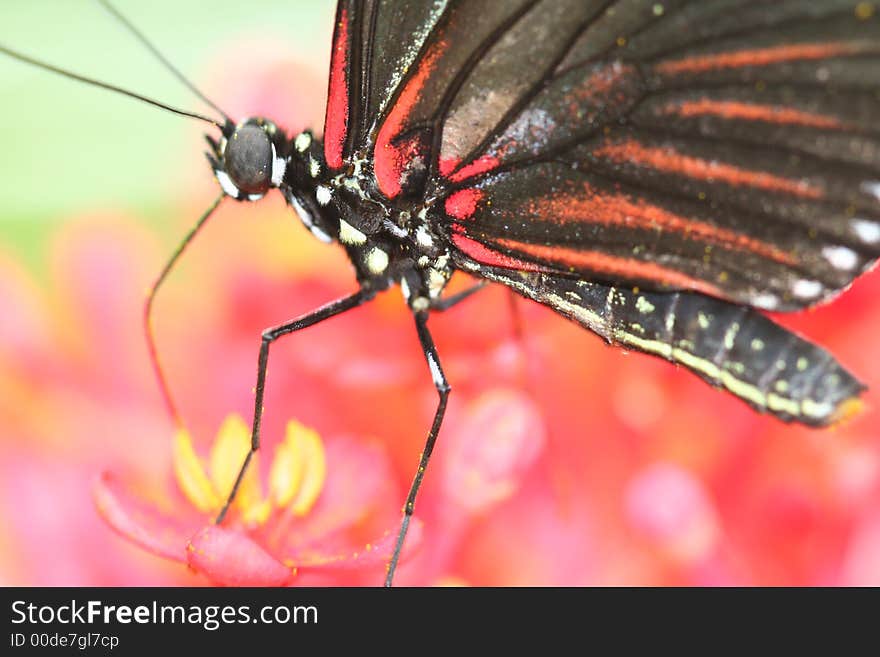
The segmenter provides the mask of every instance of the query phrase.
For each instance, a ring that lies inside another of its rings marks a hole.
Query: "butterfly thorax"
[[[379,291],[399,282],[408,304],[417,310],[426,309],[440,296],[453,271],[446,239],[432,228],[429,204],[392,203],[374,188],[366,159],[354,159],[342,172],[331,170],[324,159],[322,142],[307,130],[290,139],[272,122],[262,118],[250,118],[236,125],[226,125],[220,142],[207,138],[212,148],[208,157],[219,184],[227,195],[241,201],[259,201],[272,186],[278,188],[312,234],[323,242],[337,241],[345,248],[363,288]]]

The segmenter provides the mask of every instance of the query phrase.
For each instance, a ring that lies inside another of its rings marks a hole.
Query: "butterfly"
[[[147,306],[187,245],[224,197],[251,203],[277,188],[315,238],[342,245],[357,275],[357,291],[262,334],[251,447],[229,499],[233,498],[258,444],[270,346],[278,339],[367,303],[380,291],[399,285],[411,315],[438,398],[385,582],[391,585],[424,475],[441,427],[451,389],[429,329],[428,318],[476,292],[481,284],[452,296],[445,291],[454,272],[464,272],[546,306],[615,345],[666,359],[763,412],[783,420],[821,428],[851,416],[865,387],[828,352],[778,325],[761,311],[796,311],[829,301],[875,264],[880,251],[880,20],[874,3],[851,0],[790,0],[772,3],[736,0],[338,0],[323,136],[310,131],[288,136],[266,117],[216,121],[220,135],[208,137],[208,160],[223,192],[184,241],[157,281]],[[169,408],[176,414],[150,333],[151,352]]]

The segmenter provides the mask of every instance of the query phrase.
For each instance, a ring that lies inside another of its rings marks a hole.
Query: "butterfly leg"
[[[457,305],[475,293],[486,287],[490,282],[483,280],[461,291],[444,298],[434,300],[431,305],[431,309],[440,312],[446,311]],[[521,313],[518,304],[518,296],[514,291],[508,289],[507,293],[513,333],[520,350],[524,350],[524,336]]]
[[[517,293],[508,288],[507,293],[513,335],[521,351],[524,351],[524,335],[522,317],[519,305],[519,299]]]
[[[523,387],[531,391],[531,382],[528,376],[528,355],[523,328],[522,317],[517,293],[508,288],[506,291],[513,334],[513,338],[516,344],[519,367]],[[431,309],[440,312],[447,311],[488,285],[490,281],[483,280],[459,292],[432,302]]]
[[[282,336],[307,328],[332,317],[353,309],[371,299],[375,293],[371,290],[362,289],[355,293],[327,304],[290,322],[263,331],[258,360],[257,379],[255,391],[255,401],[251,440],[251,447],[242,464],[234,484],[225,502],[216,519],[217,525],[222,522],[237,493],[249,465],[260,444],[260,434],[267,367],[270,345]]]
[[[507,288],[507,294],[512,334],[517,350],[517,354],[522,387],[530,392],[530,394],[534,394],[533,382],[533,378],[529,376],[529,370],[530,364],[527,346],[519,295],[513,289]]]
[[[442,370],[436,348],[427,325],[428,313],[423,311],[414,313],[416,328],[422,349],[430,370],[433,382],[439,397],[432,424],[420,459],[418,468],[408,494],[404,509],[404,514],[391,559],[389,563],[385,583],[386,588],[391,586],[414,510],[416,498],[429,462],[443,419],[451,389]]]
[[[172,397],[165,373],[158,356],[152,319],[153,304],[158,291],[186,249],[219,205],[224,196],[222,193],[203,214],[185,236],[165,265],[151,287],[144,304],[143,319],[146,341],[151,364],[167,409],[175,424],[180,429],[183,425],[182,419]]]
[[[431,305],[431,309],[439,312],[443,312],[457,305],[488,285],[488,281],[479,281],[479,282],[461,291],[446,297],[434,300]]]

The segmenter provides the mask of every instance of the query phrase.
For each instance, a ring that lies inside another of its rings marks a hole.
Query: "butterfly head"
[[[260,199],[273,187],[278,187],[283,180],[287,163],[286,159],[287,139],[274,123],[261,117],[253,117],[236,124],[228,123],[224,126],[221,139],[217,141],[208,137],[212,152],[207,154],[216,178],[224,192],[235,199],[252,201]]]

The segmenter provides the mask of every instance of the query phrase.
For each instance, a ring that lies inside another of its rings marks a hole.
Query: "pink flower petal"
[[[318,567],[342,570],[355,570],[377,565],[387,565],[396,544],[397,532],[396,527],[393,532],[389,530],[376,540],[365,544],[352,544],[350,540],[343,536],[326,537],[314,545],[306,548],[284,560],[300,568]],[[401,564],[416,553],[421,546],[424,535],[424,525],[419,519],[414,517],[411,522],[401,555]],[[345,547],[341,547],[346,543],[350,544]]]
[[[469,406],[465,419],[445,444],[447,465],[444,474],[444,486],[447,494],[462,508],[473,513],[479,513],[512,496],[519,487],[523,477],[541,453],[545,444],[545,427],[540,412],[527,395],[511,390],[497,389],[483,395]]]
[[[124,484],[110,473],[103,473],[94,484],[93,491],[93,499],[100,515],[116,532],[157,555],[182,562],[187,562],[185,549],[188,540],[198,526],[198,520],[193,516],[176,517],[162,512],[151,503],[141,499],[129,491]]]
[[[627,492],[626,509],[629,520],[633,527],[658,545],[668,550],[679,559],[690,562],[696,561],[706,556],[715,545],[719,537],[717,514],[708,493],[700,481],[685,469],[670,463],[657,463],[646,468],[633,479]]]
[[[188,562],[190,566],[206,575],[217,584],[231,586],[279,586],[287,584],[295,574],[273,557],[244,533],[214,525],[208,525],[201,529],[192,539],[187,547]]]

